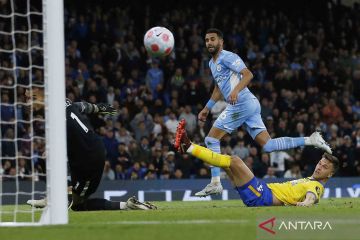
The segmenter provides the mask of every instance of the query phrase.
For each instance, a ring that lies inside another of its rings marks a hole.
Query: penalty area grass
[[[58,240],[75,240],[84,239],[88,240],[109,239],[130,239],[163,240],[222,239],[258,239],[259,231],[258,223],[273,217],[282,218],[301,219],[305,218],[309,220],[322,219],[334,223],[331,238],[327,237],[326,239],[358,239],[360,235],[352,236],[352,231],[360,229],[360,198],[344,198],[340,199],[322,199],[319,204],[311,208],[301,207],[267,207],[249,208],[244,206],[241,200],[184,202],[180,201],[170,202],[155,202],[159,209],[154,211],[103,211],[81,212],[69,211],[69,225],[28,227],[0,227],[0,239],[15,240],[40,240],[45,239]],[[13,215],[2,214],[1,221],[11,221]],[[29,221],[26,213],[18,214],[18,220]],[[11,211],[14,206],[2,206],[2,211]],[[20,205],[19,210],[31,210],[30,206]],[[297,234],[296,239],[302,239],[301,234]],[[36,212],[35,216],[37,219],[40,213]],[[335,234],[337,229],[340,235]]]

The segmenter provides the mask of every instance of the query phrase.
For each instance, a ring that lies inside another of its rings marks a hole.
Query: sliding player
[[[181,153],[186,152],[202,160],[207,163],[224,169],[228,175],[231,182],[237,191],[245,205],[250,207],[269,206],[282,206],[286,205],[301,206],[311,206],[319,201],[324,191],[324,186],[328,179],[333,176],[338,169],[339,165],[339,160],[330,154],[324,153],[317,165],[311,177],[309,177],[281,183],[273,183],[267,184],[255,177],[251,171],[242,160],[237,156],[223,155],[212,151],[206,148],[193,143],[189,140],[185,131],[185,121],[181,119],[176,133],[175,148]]]

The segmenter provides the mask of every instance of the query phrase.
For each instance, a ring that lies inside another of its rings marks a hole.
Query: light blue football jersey
[[[219,55],[215,63],[212,58],[209,62],[209,66],[211,70],[213,77],[221,92],[226,101],[227,103],[231,92],[241,80],[241,76],[240,71],[247,67],[246,66],[242,59],[236,54],[226,50],[222,50]],[[239,92],[238,97],[238,101],[242,101],[256,98],[250,91],[246,86],[242,91]]]

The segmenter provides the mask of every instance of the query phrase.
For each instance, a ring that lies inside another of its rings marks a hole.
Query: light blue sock
[[[210,137],[206,137],[205,140],[205,144],[207,147],[209,149],[217,153],[220,153],[220,140],[215,138]],[[220,177],[220,168],[218,167],[211,166],[211,171],[212,181],[215,178],[219,179]]]
[[[211,176],[214,177],[220,177],[220,168],[219,167],[211,166]]]
[[[263,146],[263,150],[266,152],[271,152],[276,151],[289,149],[294,148],[305,145],[305,138],[303,137],[298,137],[294,138],[288,137],[282,137],[280,138],[271,139]]]

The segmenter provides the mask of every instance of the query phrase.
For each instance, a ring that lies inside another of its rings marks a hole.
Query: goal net
[[[0,0],[0,109],[0,222],[0,226],[39,225],[48,224],[64,224],[68,223],[66,179],[66,157],[65,105],[64,56],[63,9],[63,0]],[[26,205],[27,200],[45,198],[47,199],[47,206],[41,210]],[[33,98],[34,89],[45,89],[45,100]]]

